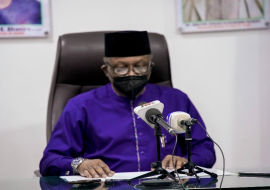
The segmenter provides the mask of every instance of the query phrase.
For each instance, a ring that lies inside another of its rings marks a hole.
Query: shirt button
[[[144,151],[141,151],[140,154],[144,154]]]
[[[143,136],[143,133],[139,133],[139,136]]]

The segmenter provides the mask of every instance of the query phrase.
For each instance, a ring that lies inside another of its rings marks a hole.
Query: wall
[[[241,169],[266,167],[270,170],[270,165],[268,161],[270,144],[269,131],[270,119],[268,110],[270,103],[270,85],[268,85],[270,68],[270,30],[259,30],[190,34],[180,34],[176,28],[175,0],[102,0],[98,1],[92,0],[53,0],[51,4],[52,24],[52,37],[45,39],[0,39],[0,89],[1,93],[0,104],[0,162],[0,179],[14,178],[29,178],[33,176],[33,171],[37,169],[46,144],[45,129],[47,103],[55,55],[58,36],[66,33],[77,32],[107,30],[145,30],[164,34],[167,40],[170,52],[173,83],[175,87],[180,89],[187,93],[203,117],[211,136],[222,148],[226,158],[226,170],[237,168]],[[214,167],[222,169],[222,159],[220,151],[216,148],[218,159]]]

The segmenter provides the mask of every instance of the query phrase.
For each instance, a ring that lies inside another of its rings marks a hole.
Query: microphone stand
[[[155,122],[154,133],[156,137],[157,151],[157,161],[151,163],[151,167],[155,169],[155,170],[139,176],[128,180],[129,184],[132,180],[139,179],[140,179],[153,176],[162,174],[162,178],[158,178],[161,179],[163,179],[167,177],[169,177],[175,181],[176,181],[174,174],[170,173],[162,167],[160,153],[160,137],[162,137],[161,129],[159,124]],[[155,183],[157,183],[156,180]]]
[[[198,182],[199,185],[200,183],[200,179],[197,174],[203,172],[211,176],[211,177],[216,179],[218,177],[217,174],[207,171],[202,168],[198,167],[193,161],[192,163],[192,148],[191,144],[192,138],[191,130],[190,128],[192,124],[189,125],[185,124],[186,126],[185,140],[187,141],[188,157],[188,162],[185,164],[179,169],[177,169],[177,173],[186,174],[187,176],[191,176],[195,175],[196,178]],[[175,171],[174,171],[169,174],[175,175]],[[188,172],[184,172],[185,169],[188,169]],[[195,170],[196,168],[196,172]]]

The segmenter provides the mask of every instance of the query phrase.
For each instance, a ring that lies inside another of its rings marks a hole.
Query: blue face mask
[[[147,75],[144,75],[140,76],[131,76],[119,77],[115,77],[113,80],[114,87],[123,94],[130,98],[131,100],[135,100],[135,99],[137,96],[143,89],[147,83],[148,82]]]

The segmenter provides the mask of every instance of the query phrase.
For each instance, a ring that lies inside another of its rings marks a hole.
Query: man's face
[[[144,56],[124,57],[118,57],[104,58],[105,65],[102,65],[101,69],[104,71],[105,75],[109,78],[110,82],[113,82],[113,78],[117,77],[130,76],[143,75],[147,75],[149,80],[151,72],[151,70],[154,64],[151,60],[151,55],[142,55]]]
[[[117,77],[129,76],[146,75],[147,75],[149,81],[149,79],[151,74],[151,70],[154,64],[151,60],[152,56],[150,55],[143,55],[143,56],[123,57],[116,57],[104,58],[104,60],[105,64],[100,67],[113,85],[113,79]],[[122,94],[120,93],[114,88],[117,93]]]

